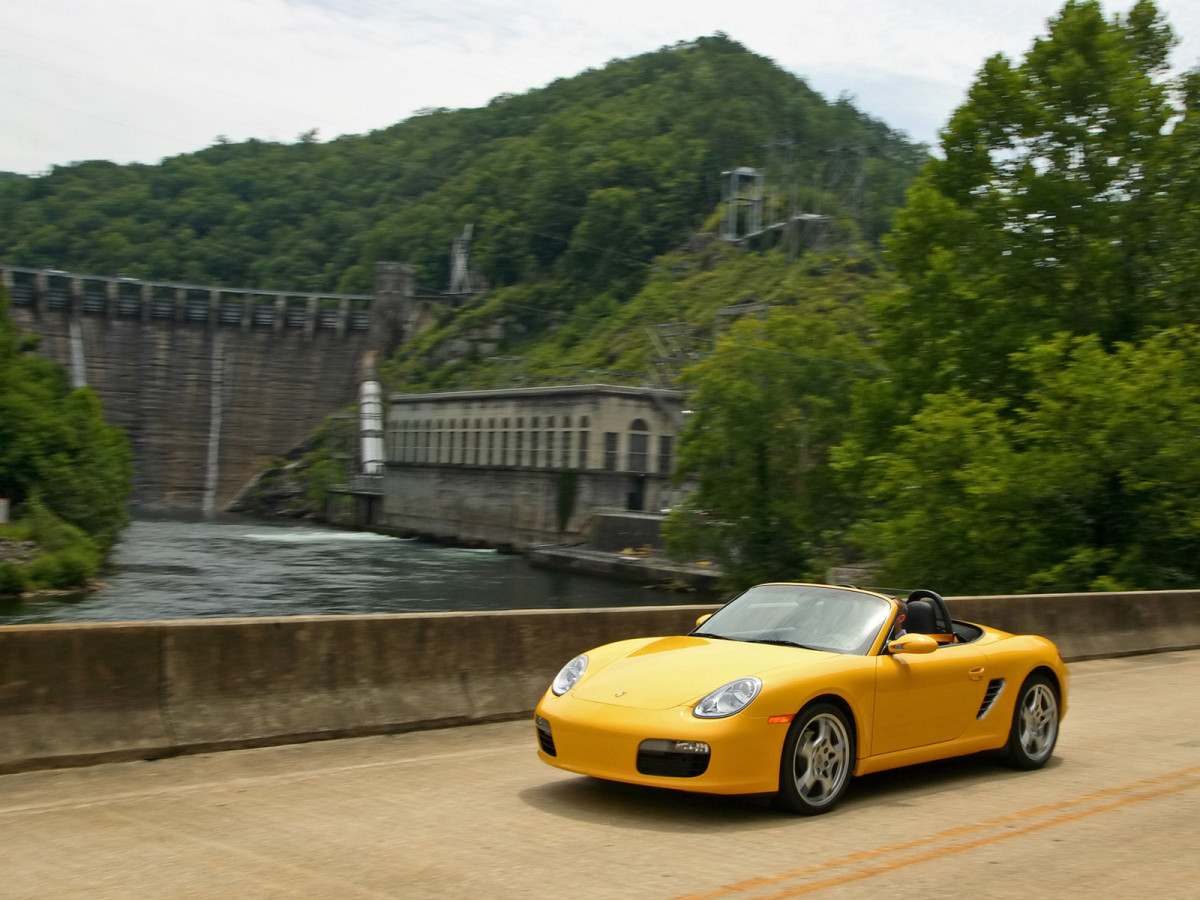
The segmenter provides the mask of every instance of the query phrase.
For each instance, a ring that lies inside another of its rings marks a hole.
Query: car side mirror
[[[907,634],[888,642],[887,648],[893,655],[901,653],[914,654],[928,654],[936,651],[940,645],[932,636],[916,633],[918,634]]]
[[[712,613],[707,613],[700,616],[696,621],[695,626],[699,627],[711,617]]]

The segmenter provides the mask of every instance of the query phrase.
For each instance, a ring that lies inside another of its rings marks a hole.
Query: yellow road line
[[[890,872],[903,867],[936,859],[1029,834],[1041,830],[1168,794],[1200,786],[1200,778],[1193,778],[1191,781],[1159,788],[1155,790],[1118,799],[1099,806],[1074,811],[1039,822],[1034,822],[1023,828],[983,837],[970,841],[928,851],[871,868],[849,873],[769,895],[761,900],[782,900]]]
[[[779,900],[881,874],[903,867],[987,845],[1167,794],[1200,786],[1200,765],[1098,791],[1058,804],[1048,804],[997,817],[982,823],[960,826],[897,844],[861,851],[822,863],[773,875],[751,879],[705,892],[686,895],[676,900],[717,900],[740,893],[827,872],[850,865],[866,862],[919,847],[928,848],[931,843],[941,842],[942,846],[906,857],[774,894],[761,900]],[[1054,813],[1059,813],[1041,822],[1034,822],[1024,828],[959,843],[951,843],[957,838]],[[1141,791],[1132,795],[1097,806],[1087,806],[1114,796]],[[1089,807],[1062,813],[1073,807]],[[1149,792],[1144,789],[1166,784]]]

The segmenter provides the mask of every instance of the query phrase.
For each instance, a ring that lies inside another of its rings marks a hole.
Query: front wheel
[[[1016,768],[1030,770],[1044,766],[1052,754],[1056,743],[1059,726],[1059,705],[1057,692],[1052,682],[1045,675],[1035,674],[1025,681],[1018,696],[1006,751],[1008,762]]]
[[[849,782],[855,759],[855,740],[853,728],[842,710],[830,703],[817,703],[803,709],[793,720],[785,742],[781,760],[778,799],[781,805],[797,813],[812,815],[829,811],[841,797]]]

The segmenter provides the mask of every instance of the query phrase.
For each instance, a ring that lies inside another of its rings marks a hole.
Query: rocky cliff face
[[[307,519],[323,519],[324,510],[310,499],[311,466],[305,457],[310,448],[307,442],[294,448],[274,465],[265,468],[251,480],[227,507],[227,511],[267,518]]]

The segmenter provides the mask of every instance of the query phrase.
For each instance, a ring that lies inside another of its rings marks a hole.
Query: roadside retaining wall
[[[513,718],[530,712],[559,668],[574,655],[593,646],[627,637],[685,632],[708,606],[612,609],[231,619],[99,624],[0,627],[0,772],[163,756],[179,753],[401,731]]]
[[[1200,647],[1200,591],[1147,592],[1002,596],[946,598],[953,618],[984,624],[1013,633],[1039,633],[1055,641],[1064,659],[1074,661]]]
[[[587,648],[626,637],[684,632],[712,605],[642,608],[238,619],[0,627],[0,772],[391,732],[515,718],[529,714],[561,664]],[[951,598],[953,616],[1021,633],[1041,633],[1054,640],[1067,660],[1200,647],[1200,591],[1146,593]]]

